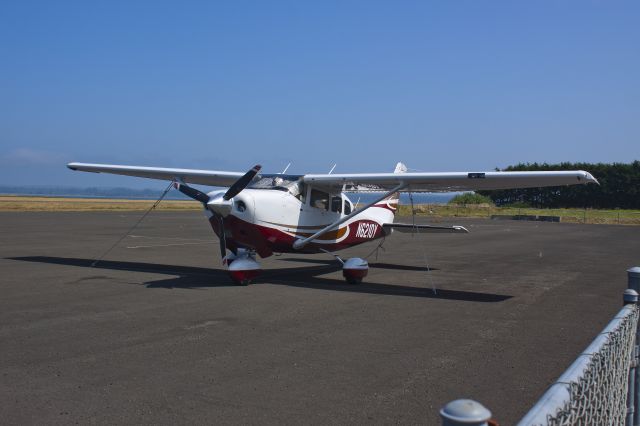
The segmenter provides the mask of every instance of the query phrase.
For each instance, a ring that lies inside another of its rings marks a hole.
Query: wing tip
[[[579,172],[582,174],[582,178],[585,180],[584,184],[595,183],[596,185],[600,185],[599,181],[590,173],[582,170]],[[582,179],[581,178],[579,175],[578,180]]]
[[[466,227],[462,226],[461,226],[456,225],[452,227],[455,229],[456,229],[457,232],[464,233],[469,233],[469,231]]]

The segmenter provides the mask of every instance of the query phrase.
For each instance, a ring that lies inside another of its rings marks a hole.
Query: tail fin
[[[407,169],[406,165],[401,162],[398,162],[394,170],[394,173],[398,174],[399,173],[406,173],[408,169]],[[400,196],[399,192],[396,192],[387,197],[385,200],[399,200]]]
[[[399,192],[394,192],[396,193],[391,194],[379,202],[374,206],[384,208],[390,212],[390,216],[385,219],[388,223],[392,223],[399,202],[400,194]],[[407,167],[403,163],[399,162],[395,168],[394,173],[404,173],[407,171]]]
[[[398,162],[395,168],[394,173],[406,173],[408,169],[407,169],[406,165],[401,162]]]

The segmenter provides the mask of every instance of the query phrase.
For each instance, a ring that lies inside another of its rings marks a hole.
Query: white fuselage
[[[224,220],[226,237],[230,248],[243,247],[256,250],[263,258],[275,252],[299,252],[291,246],[298,239],[307,237],[346,216],[354,210],[354,206],[344,193],[330,194],[308,186],[295,196],[289,191],[282,189],[245,189],[233,199],[233,207]],[[314,240],[300,252],[335,251],[372,240],[385,235],[383,224],[393,222],[397,199],[386,199],[352,217],[332,230]],[[217,197],[225,191],[215,191],[208,194],[211,198]],[[217,222],[212,219],[212,224],[215,231]]]

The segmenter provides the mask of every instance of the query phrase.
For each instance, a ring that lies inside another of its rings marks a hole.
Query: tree
[[[609,164],[599,163],[563,163],[550,165],[546,163],[523,163],[503,169],[504,171],[561,170],[584,170],[589,172],[599,181],[600,185],[579,185],[556,187],[501,190],[491,191],[479,191],[479,193],[490,197],[496,205],[502,206],[517,203],[523,203],[534,207],[557,208],[561,207],[588,208],[609,208],[640,209],[640,161],[637,160],[630,164],[618,163]]]

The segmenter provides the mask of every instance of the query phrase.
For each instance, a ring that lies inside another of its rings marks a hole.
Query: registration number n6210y
[[[356,233],[356,237],[361,238],[366,238],[370,239],[374,237],[379,225],[374,223],[368,223],[359,223]]]

